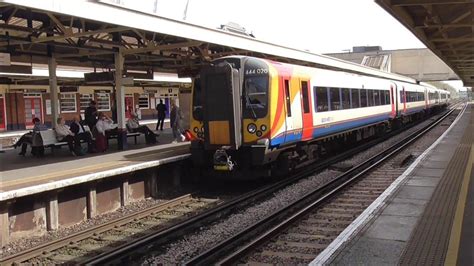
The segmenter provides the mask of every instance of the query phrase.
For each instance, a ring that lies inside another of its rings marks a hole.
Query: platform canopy
[[[0,53],[9,53],[12,62],[45,64],[53,53],[59,66],[72,66],[94,68],[100,71],[114,68],[114,54],[120,53],[124,59],[124,70],[129,72],[138,71],[142,73],[159,72],[170,72],[177,73],[181,76],[192,76],[199,72],[200,67],[215,58],[230,55],[249,55],[284,62],[341,70],[409,82],[417,82],[413,79],[333,58],[258,40],[252,37],[216,29],[212,29],[133,10],[118,6],[109,0],[40,0],[0,0]]]
[[[474,0],[374,0],[383,8],[404,25],[430,49],[442,59],[445,63],[449,65],[462,80],[465,86],[474,87]]]

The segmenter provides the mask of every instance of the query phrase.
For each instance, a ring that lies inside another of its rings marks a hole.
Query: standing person
[[[92,153],[94,152],[92,139],[91,132],[86,131],[82,124],[81,123],[80,116],[74,116],[74,118],[73,123],[70,125],[70,129],[73,134],[74,132],[76,148],[80,148],[81,143],[81,139],[87,142],[88,146],[88,153]]]
[[[134,112],[135,116],[140,120],[142,119],[141,110],[139,106],[140,105],[136,105]]]
[[[156,130],[161,129],[159,130],[163,131],[164,120],[166,116],[167,108],[165,104],[163,104],[163,100],[161,98],[159,104],[156,105],[157,114],[158,118],[156,128]]]
[[[97,112],[96,103],[94,100],[91,100],[88,107],[85,110],[85,122],[89,127],[91,131],[92,131],[97,122],[98,110]]]
[[[61,142],[65,141],[66,142],[68,143],[69,150],[73,156],[80,155],[75,153],[74,147],[77,146],[77,142],[75,145],[75,141],[74,134],[66,124],[65,126],[65,122],[62,117],[58,117],[57,120],[57,125],[55,129],[56,135],[57,140]]]
[[[178,142],[178,138],[182,141],[184,141],[186,137],[181,134],[181,123],[182,115],[180,110],[178,106],[174,100],[171,103],[170,119],[171,129],[172,127],[173,137],[174,139],[172,143],[176,143]]]

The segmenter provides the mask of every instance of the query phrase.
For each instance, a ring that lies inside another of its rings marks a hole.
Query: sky
[[[228,22],[238,23],[248,31],[253,33],[257,39],[317,53],[333,53],[346,51],[354,46],[374,45],[379,46],[386,50],[393,49],[420,48],[425,47],[415,36],[372,0],[272,0],[189,0],[186,19],[187,22],[212,28],[216,28]],[[156,2],[156,14],[182,21],[187,0],[120,0],[124,4],[153,14]]]
[[[348,52],[354,46],[380,46],[385,50],[423,48],[427,47],[413,35],[413,34],[372,0],[211,0],[108,0],[112,1],[119,1],[124,5],[130,8],[178,20],[183,20],[187,2],[186,22],[213,28],[217,28],[222,24],[230,22],[238,23],[260,40],[321,54],[328,53]],[[456,87],[462,87],[462,81],[449,82],[449,84]]]

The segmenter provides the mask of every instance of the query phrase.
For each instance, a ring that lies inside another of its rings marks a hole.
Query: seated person
[[[156,139],[157,135],[152,131],[145,125],[140,125],[139,122],[138,117],[135,113],[127,122],[127,129],[132,133],[139,132],[144,134],[145,135],[146,143],[149,144],[153,144],[157,142]]]
[[[33,135],[33,134],[38,132],[40,131],[47,130],[47,127],[43,124],[41,123],[40,119],[35,117],[32,121],[34,123],[34,127],[32,132],[29,132],[23,135],[13,146],[15,148],[21,145],[21,151],[18,155],[25,156],[28,144],[32,145]],[[31,151],[33,155],[42,155],[43,151],[35,149],[38,147],[32,147],[32,151]]]
[[[91,132],[85,130],[84,126],[81,123],[81,121],[80,116],[74,116],[73,122],[70,126],[70,129],[72,133],[74,133],[76,148],[80,148],[81,143],[81,139],[87,142],[88,146],[88,153],[90,153],[94,152],[92,136],[91,137]]]
[[[99,118],[95,126],[96,147],[97,151],[102,152],[104,152],[107,148],[107,137],[110,133],[112,130],[116,130],[117,125],[113,123],[114,122],[103,113],[101,111],[98,116],[99,116]]]
[[[74,145],[75,141],[74,134],[65,123],[65,122],[62,117],[58,117],[57,120],[57,125],[55,129],[56,135],[57,140],[60,142],[67,142],[68,144],[69,150],[73,156],[79,155],[75,153]]]

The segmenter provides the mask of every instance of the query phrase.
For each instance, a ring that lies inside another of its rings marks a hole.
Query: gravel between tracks
[[[3,253],[0,255],[4,257],[26,250],[51,241],[68,236],[75,233],[85,230],[93,226],[99,225],[139,211],[156,205],[167,201],[166,200],[160,199],[144,199],[146,200],[139,201],[127,206],[120,208],[116,211],[98,216],[87,220],[79,224],[69,227],[60,229],[56,231],[52,231],[45,235],[37,237],[26,238],[11,242],[2,249]]]
[[[279,191],[270,199],[228,217],[228,218],[210,226],[201,228],[201,231],[187,236],[183,239],[157,250],[143,259],[142,264],[181,264],[196,255],[210,248],[214,245],[222,241],[246,227],[265,217],[274,211],[289,204],[309,192],[331,180],[337,177],[341,172],[330,170],[325,171],[315,174]],[[423,122],[384,142],[370,148],[343,162],[345,164],[350,164],[355,165],[378,153],[431,122],[435,117]],[[447,126],[438,126],[422,138],[417,141],[409,151],[405,151],[396,157],[403,158],[413,153],[414,156],[419,156],[418,152],[425,149],[446,130]],[[445,121],[453,121],[456,115],[451,115],[441,124],[450,124]]]

